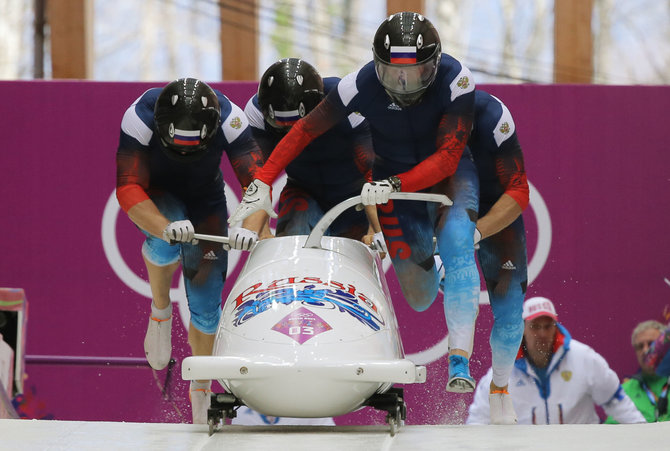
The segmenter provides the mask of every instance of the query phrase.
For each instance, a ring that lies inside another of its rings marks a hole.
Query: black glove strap
[[[401,180],[396,176],[394,175],[390,177],[389,176],[388,180],[392,187],[394,192],[400,192],[401,190]]]

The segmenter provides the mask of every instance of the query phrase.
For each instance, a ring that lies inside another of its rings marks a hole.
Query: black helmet
[[[260,80],[258,92],[258,101],[265,120],[268,124],[282,132],[287,132],[295,122],[310,112],[324,97],[323,80],[314,67],[302,59],[296,58],[288,58],[277,61],[267,69]]]
[[[155,105],[154,112],[154,118],[157,132],[161,140],[167,155],[179,161],[189,161],[196,160],[201,157],[215,134],[220,124],[220,106],[216,93],[205,82],[192,78],[181,78],[170,83],[161,91]]]
[[[392,15],[382,23],[376,32],[373,43],[373,52],[376,72],[379,80],[388,94],[399,106],[404,107],[418,103],[425,91],[435,79],[441,56],[441,46],[438,33],[430,21],[419,14],[411,12],[401,12]]]

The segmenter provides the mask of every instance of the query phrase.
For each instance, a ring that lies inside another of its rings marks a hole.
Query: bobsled
[[[210,435],[225,423],[226,418],[235,418],[237,407],[244,405],[267,416],[308,418],[333,417],[346,414],[367,406],[388,412],[386,419],[393,436],[407,417],[402,388],[393,385],[426,382],[426,368],[405,359],[397,322],[379,254],[374,248],[356,240],[323,235],[335,218],[349,207],[361,207],[359,195],[343,201],[327,212],[308,235],[277,237],[260,241],[255,244],[224,305],[211,356],[190,356],[182,361],[182,378],[186,380],[217,380],[227,392],[212,395],[208,416]],[[422,193],[393,193],[390,199],[438,202],[448,206],[452,203],[447,196]],[[224,242],[226,237],[196,234],[196,238]]]

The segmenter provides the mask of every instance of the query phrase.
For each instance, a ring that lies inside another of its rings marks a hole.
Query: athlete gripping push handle
[[[434,261],[434,236],[446,271],[444,304],[450,343],[448,391],[471,392],[476,384],[469,372],[469,359],[478,309],[479,277],[474,258],[474,240],[478,206],[478,194],[476,172],[469,152],[464,151],[473,123],[475,85],[469,70],[456,59],[442,52],[438,33],[428,19],[411,11],[393,14],[380,25],[373,40],[373,60],[357,71],[344,77],[313,111],[294,125],[291,130],[279,143],[254,181],[255,188],[247,193],[230,219],[231,224],[260,209],[272,214],[269,196],[269,187],[281,171],[312,141],[352,113],[359,112],[369,122],[376,156],[372,172],[372,181],[362,186],[361,195],[364,204],[377,205],[380,220],[391,258],[405,297],[416,311],[426,310],[437,296],[439,280]],[[426,191],[445,194],[455,202],[451,207],[443,208],[430,204],[388,201],[390,193]]]
[[[364,183],[370,179],[374,153],[368,123],[361,114],[351,114],[308,145],[305,151],[286,166],[287,181],[279,197],[279,216],[276,226],[276,236],[299,235],[308,235],[323,215],[337,204],[359,194]],[[310,113],[329,92],[336,88],[340,79],[336,77],[322,78],[314,66],[299,58],[287,58],[277,61],[268,67],[260,79],[258,91],[247,103],[245,110],[255,139],[267,159],[280,141],[298,120]],[[345,237],[359,240],[365,237],[371,240],[376,232],[379,242],[383,244],[383,238],[374,207],[368,207],[365,211],[347,210],[328,227],[327,235]],[[260,202],[268,202],[269,186],[255,181],[247,192],[247,197],[257,197]],[[263,205],[270,215],[274,214],[270,205]]]
[[[123,116],[117,157],[117,197],[122,208],[147,237],[142,248],[153,299],[144,347],[147,360],[154,369],[162,369],[169,363],[171,356],[172,305],[169,295],[173,275],[181,261],[191,316],[189,328],[189,342],[193,355],[210,355],[221,312],[221,296],[227,269],[227,251],[231,248],[249,250],[268,221],[264,212],[249,216],[240,227],[228,229],[223,177],[219,167],[224,150],[242,186],[250,186],[254,172],[263,161],[261,152],[252,137],[243,111],[205,83],[194,78],[181,78],[162,88],[151,88],[143,94],[128,108]],[[192,381],[190,393],[194,423],[206,423],[210,381]],[[229,236],[227,247],[208,241],[194,239],[196,230],[200,233]]]

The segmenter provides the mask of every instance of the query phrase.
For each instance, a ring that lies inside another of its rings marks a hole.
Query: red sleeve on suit
[[[401,181],[403,192],[415,192],[432,186],[455,173],[472,128],[472,115],[455,115],[445,114],[441,119],[438,130],[437,149],[435,153],[408,171],[398,175]]]
[[[148,157],[145,153],[135,150],[127,150],[119,149],[116,156],[117,170],[116,195],[122,209],[126,212],[135,205],[149,198],[146,192],[149,185],[149,180]]]
[[[523,210],[529,205],[529,188],[527,178],[524,167],[524,163],[520,146],[516,145],[512,153],[500,157],[496,159],[496,173],[501,185],[505,188],[505,193],[515,200]]]
[[[145,191],[139,185],[135,184],[128,184],[130,185],[125,185],[116,189],[116,195],[118,200],[121,207],[126,213],[135,205],[145,200],[149,199],[149,197]]]
[[[298,156],[309,143],[346,117],[346,111],[337,107],[326,97],[318,106],[302,119],[295,123],[289,132],[277,145],[261,170],[257,172],[256,177],[270,186],[280,173],[292,160]]]
[[[244,191],[255,177],[265,159],[262,151],[254,141],[250,141],[249,149],[245,152],[238,153],[234,156],[230,158],[230,163],[243,190]]]
[[[372,180],[372,169],[375,157],[374,150],[368,124],[364,123],[357,127],[354,140],[354,155],[356,167],[364,176],[366,181],[371,182]]]

